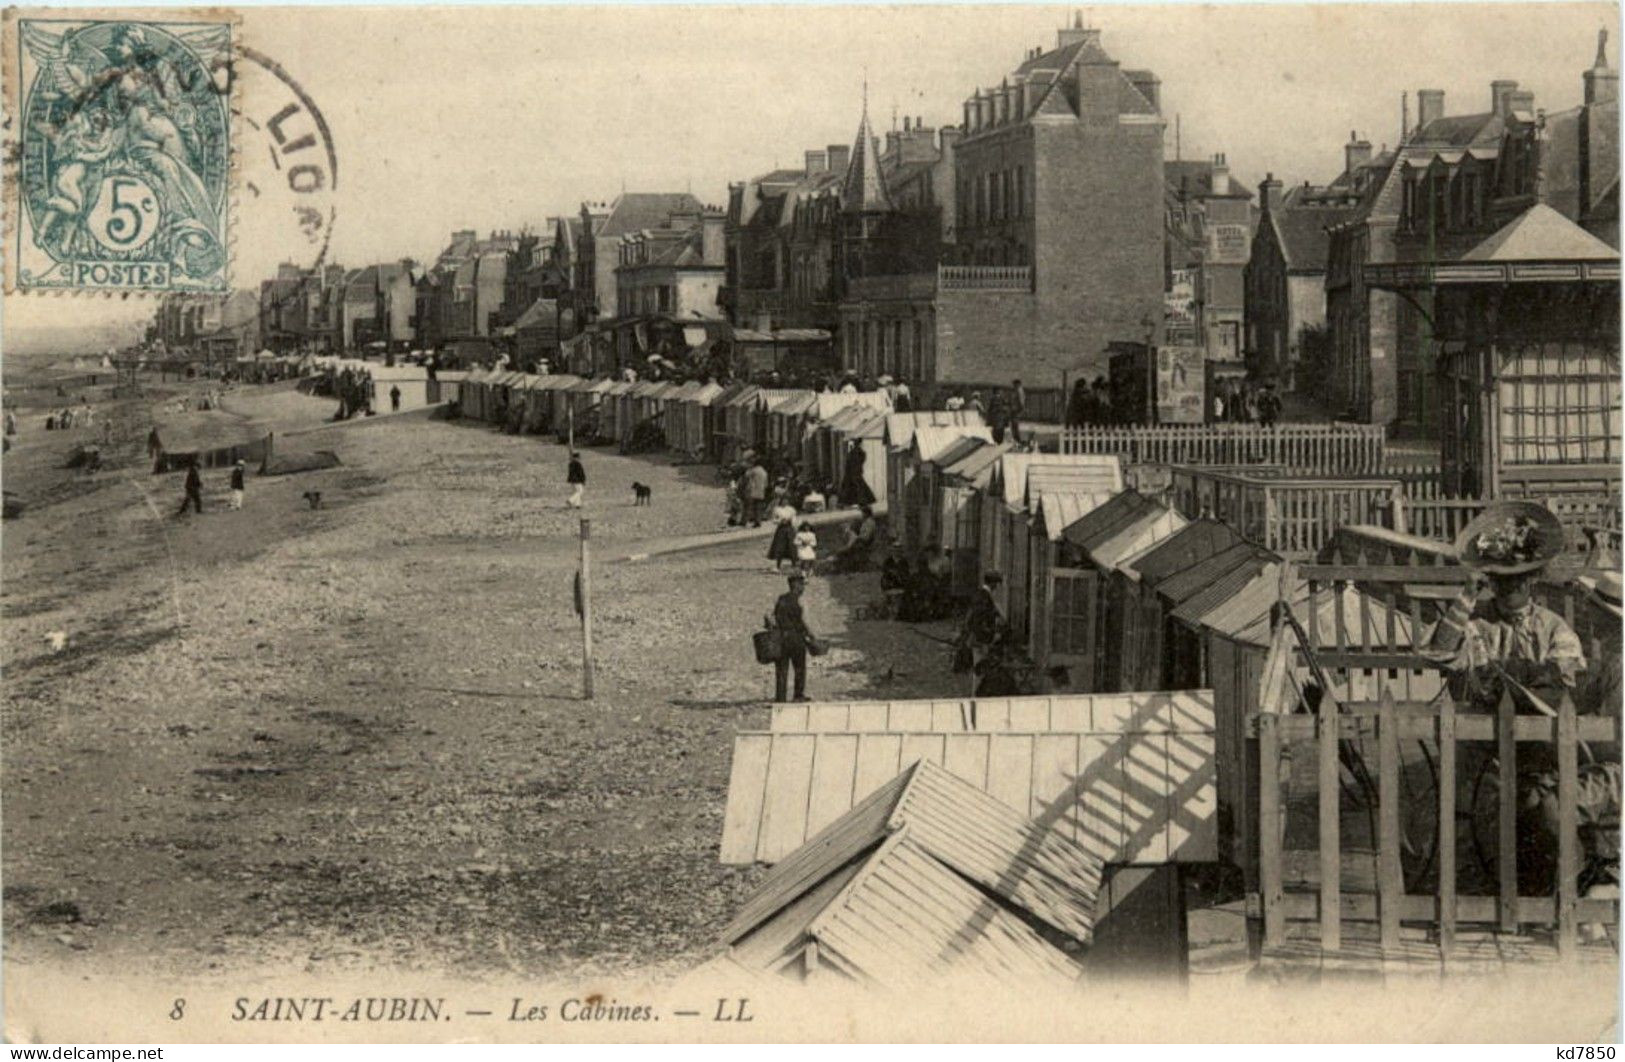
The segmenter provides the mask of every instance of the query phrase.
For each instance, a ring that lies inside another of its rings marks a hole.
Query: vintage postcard
[[[14,1043],[1057,1041],[1617,1041],[1622,580],[1618,8],[1604,3],[1015,6],[350,6],[7,9],[3,21],[3,535],[0,598],[4,1033]]]

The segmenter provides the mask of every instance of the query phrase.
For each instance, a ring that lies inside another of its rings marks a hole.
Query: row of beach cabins
[[[1189,875],[1233,867],[1248,897],[1249,955],[1313,967],[1359,955],[1419,955],[1426,970],[1511,940],[1528,944],[1527,924],[1556,925],[1559,949],[1572,944],[1575,909],[1617,926],[1617,910],[1518,895],[1504,863],[1489,897],[1445,877],[1417,823],[1455,821],[1455,792],[1393,781],[1416,768],[1371,735],[1428,730],[1437,749],[1460,739],[1439,674],[1414,649],[1467,576],[1446,537],[1406,533],[1407,485],[1374,468],[1308,467],[1266,452],[1245,467],[1143,462],[1062,438],[1062,453],[1037,453],[1001,442],[974,411],[892,412],[882,394],[837,395],[696,383],[629,382],[481,372],[437,374],[435,401],[455,401],[464,416],[506,428],[629,447],[637,432],[688,461],[729,461],[748,449],[795,454],[811,468],[832,475],[854,441],[864,447],[871,490],[884,500],[892,537],[907,551],[946,549],[960,594],[999,571],[1011,632],[1039,667],[1065,669],[1065,679],[1049,697],[777,705],[768,730],[737,735],[720,853],[723,863],[774,865],[725,932],[719,962],[729,970],[899,985],[942,974],[1082,977],[1117,966],[1187,970]],[[1362,796],[1379,836],[1338,835],[1351,798],[1333,801],[1348,732],[1381,784]],[[1554,577],[1538,593],[1576,626],[1592,658],[1601,657],[1580,586]],[[1283,780],[1289,745],[1319,762],[1318,790]],[[1326,690],[1319,721],[1301,714],[1300,692],[1318,683]],[[1350,429],[1299,425],[1294,433],[1327,432],[1335,452]],[[1503,837],[1513,828],[1510,802],[1489,825]],[[1035,870],[1064,888],[1036,891],[1023,884]],[[1343,880],[1376,854],[1375,879]],[[932,903],[895,903],[896,885]],[[1563,728],[1529,738],[1563,742]],[[1285,614],[1302,633],[1286,642]],[[1352,732],[1337,713],[1360,716]]]
[[[1067,670],[1049,696],[775,705],[769,729],[737,734],[720,853],[723,864],[773,866],[724,933],[718,967],[760,975],[904,986],[947,976],[1082,981],[1125,973],[1185,977],[1194,966],[1188,911],[1193,880],[1245,898],[1246,959],[1290,975],[1413,976],[1500,971],[1509,963],[1565,957],[1609,961],[1612,948],[1577,946],[1576,920],[1619,925],[1614,901],[1579,898],[1572,874],[1550,896],[1523,895],[1510,857],[1516,802],[1485,802],[1480,775],[1462,792],[1430,773],[1466,740],[1539,741],[1573,761],[1578,739],[1618,738],[1615,719],[1548,721],[1512,716],[1458,722],[1439,668],[1415,650],[1468,575],[1449,544],[1380,525],[1394,487],[1337,499],[1287,519],[1277,498],[1255,528],[1215,516],[1215,474],[1265,491],[1300,472],[1173,467],[1152,478],[1113,455],[1028,453],[993,441],[987,427],[965,412],[892,415],[884,425],[890,526],[905,547],[948,549],[959,590],[999,571],[1012,632],[1038,665]],[[1537,593],[1577,628],[1591,660],[1604,660],[1603,637],[1578,581],[1550,581]],[[1453,844],[1458,808],[1474,818]]]

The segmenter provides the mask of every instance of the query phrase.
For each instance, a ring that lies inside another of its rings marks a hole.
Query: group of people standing
[[[188,464],[183,486],[183,499],[175,515],[178,519],[190,509],[201,515],[203,511],[203,501],[202,497],[203,483],[198,462],[195,458]],[[231,510],[238,511],[243,508],[246,488],[246,466],[244,460],[237,460],[229,474],[229,488],[228,505]]]
[[[1211,401],[1211,416],[1214,423],[1255,423],[1265,427],[1273,427],[1279,420],[1282,409],[1282,400],[1273,382],[1265,382],[1261,385],[1242,380],[1220,380],[1215,385],[1215,391]]]

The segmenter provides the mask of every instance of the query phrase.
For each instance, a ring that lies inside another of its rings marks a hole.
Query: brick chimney
[[[1057,38],[1057,48],[1065,48],[1074,44],[1082,43],[1092,36],[1098,43],[1099,31],[1084,29],[1081,11],[1075,11],[1072,26],[1058,29]]]
[[[1216,196],[1223,196],[1230,194],[1230,176],[1225,154],[1220,153],[1214,155],[1211,171],[1211,186],[1212,194]]]
[[[725,238],[725,229],[726,215],[720,211],[709,210],[701,217],[702,239],[702,257],[705,265],[723,265],[726,261]]]
[[[1126,76],[1134,86],[1151,104],[1155,111],[1160,112],[1160,79],[1152,72],[1148,70],[1135,70],[1126,72]]]
[[[1259,186],[1259,195],[1262,211],[1266,215],[1278,212],[1282,206],[1283,187],[1282,182],[1274,178],[1273,173],[1268,173]]]
[[[1619,74],[1610,69],[1606,55],[1607,29],[1599,30],[1597,52],[1593,67],[1584,73],[1584,102],[1588,106],[1612,102],[1618,99]]]
[[[1369,163],[1372,157],[1372,146],[1369,141],[1358,137],[1355,131],[1351,131],[1349,141],[1345,146],[1345,173],[1353,173],[1361,167]]]
[[[1534,101],[1535,96],[1532,90],[1520,90],[1508,94],[1508,114],[1525,116],[1532,120],[1535,113]]]
[[[804,155],[805,165],[804,170],[805,176],[810,178],[820,173],[827,172],[829,159],[826,150],[805,150]]]
[[[842,144],[832,144],[827,147],[828,171],[843,174],[850,166],[850,146]]]
[[[1491,110],[1497,116],[1505,119],[1509,114],[1509,99],[1518,87],[1517,81],[1506,79],[1496,79],[1491,82]]]
[[[1422,128],[1444,116],[1445,100],[1445,94],[1443,90],[1435,89],[1418,89],[1417,94],[1417,127]]]

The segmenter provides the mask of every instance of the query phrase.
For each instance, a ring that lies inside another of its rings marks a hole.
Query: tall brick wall
[[[1163,287],[1163,188],[1161,126],[1158,122],[1121,122],[1114,116],[1033,125],[1034,207],[1034,293],[943,291],[937,295],[936,374],[944,381],[988,381],[1018,377],[1037,386],[1057,385],[1063,373],[1081,368],[1093,374],[1107,372],[1105,349],[1109,340],[1145,340],[1147,319],[1160,325]]]

